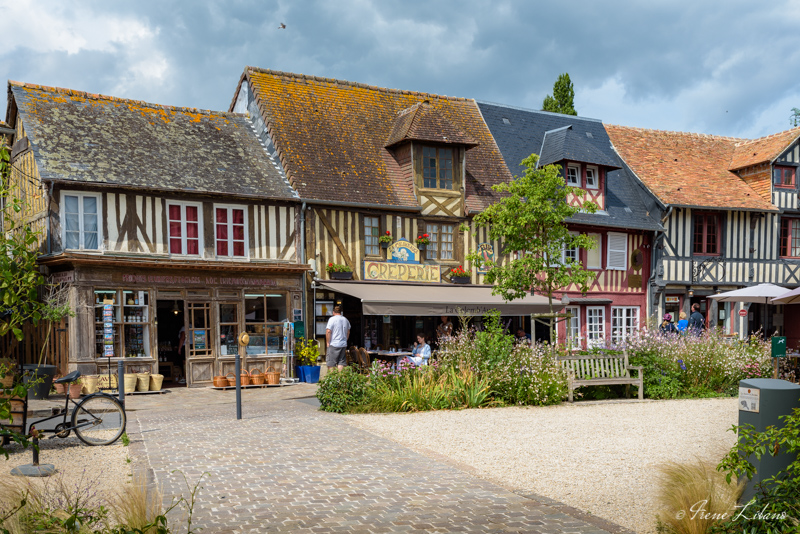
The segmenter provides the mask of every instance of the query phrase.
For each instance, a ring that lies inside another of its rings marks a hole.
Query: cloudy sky
[[[213,109],[227,109],[245,65],[351,80],[380,86],[432,92],[538,109],[559,74],[568,71],[575,86],[577,112],[607,123],[752,138],[788,129],[791,109],[800,105],[800,0],[757,2],[750,0],[699,1],[695,0],[516,1],[360,0],[245,0],[218,2],[207,0],[114,2],[100,1],[0,0],[1,35],[0,74],[3,78],[168,104]],[[0,116],[6,117],[3,100]]]

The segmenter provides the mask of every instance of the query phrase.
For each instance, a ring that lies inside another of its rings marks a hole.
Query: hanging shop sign
[[[419,264],[421,259],[419,248],[408,241],[401,239],[390,245],[387,251],[387,261],[390,263]]]
[[[437,283],[441,282],[441,270],[439,265],[409,264],[402,264],[385,262],[369,261],[364,261],[364,280],[397,281],[405,281]]]
[[[488,262],[494,262],[495,257],[493,244],[489,243],[482,243],[478,245],[477,253],[481,256],[483,262],[481,268],[477,270],[478,273],[482,273],[484,274],[488,272],[486,264]]]

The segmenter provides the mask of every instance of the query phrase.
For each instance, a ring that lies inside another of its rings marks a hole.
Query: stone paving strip
[[[147,465],[170,503],[172,495],[189,494],[180,469],[191,486],[202,479],[192,526],[204,527],[203,533],[276,532],[325,533],[346,532],[497,532],[587,534],[631,532],[624,528],[553,501],[533,495],[520,495],[468,473],[447,462],[425,456],[393,441],[351,426],[343,416],[319,412],[307,398],[315,389],[310,385],[300,385],[277,389],[249,391],[243,396],[243,420],[236,421],[232,392],[189,390],[155,399],[136,398],[129,403],[131,453],[138,456],[138,464]]]

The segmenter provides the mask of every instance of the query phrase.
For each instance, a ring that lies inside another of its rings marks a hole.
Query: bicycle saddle
[[[54,380],[54,383],[65,383],[72,382],[78,379],[81,375],[80,371],[76,370],[58,379]]]

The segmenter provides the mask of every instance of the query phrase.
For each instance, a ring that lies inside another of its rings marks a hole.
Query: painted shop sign
[[[420,251],[418,247],[406,240],[400,239],[389,246],[387,253],[387,261],[391,263],[418,264],[420,263]]]
[[[477,252],[482,258],[483,262],[481,268],[476,271],[479,273],[484,273],[484,274],[488,272],[486,264],[488,262],[494,262],[495,257],[494,254],[494,246],[490,243],[481,243],[478,247]]]
[[[436,283],[441,282],[441,273],[439,265],[408,264],[384,262],[372,261],[364,261],[364,280],[399,281],[406,281],[427,282]]]
[[[207,276],[186,276],[164,275],[148,275],[122,274],[122,281],[126,283],[143,283],[173,285],[179,285],[194,284],[216,286],[277,286],[276,279],[260,278],[227,277]]]

